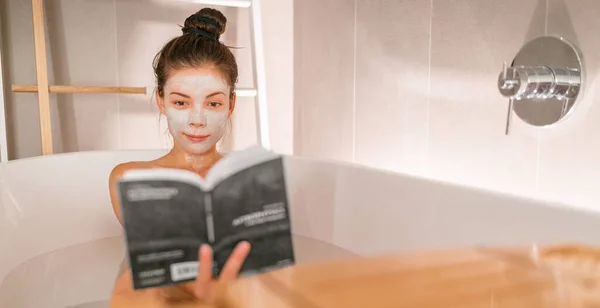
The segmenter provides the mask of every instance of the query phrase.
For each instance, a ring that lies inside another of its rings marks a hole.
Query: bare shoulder
[[[133,162],[128,162],[119,164],[113,168],[110,174],[110,177],[111,181],[121,176],[126,172],[132,170],[139,169],[150,168],[154,166],[154,162],[152,161],[131,161]]]
[[[117,190],[116,184],[119,178],[126,172],[131,170],[148,168],[152,168],[156,166],[156,161],[131,161],[133,162],[122,163],[114,167],[111,172],[109,178],[109,184],[110,199],[112,204],[113,210],[116,216],[120,223],[122,223],[119,202],[119,198]]]
[[[155,167],[156,165],[155,161],[132,161],[130,162],[122,163],[115,166],[112,170],[109,177],[109,184],[112,191],[113,186],[120,177],[126,172],[132,170],[140,169],[151,168]]]

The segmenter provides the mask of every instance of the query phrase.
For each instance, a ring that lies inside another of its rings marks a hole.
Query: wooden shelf
[[[96,94],[108,94],[112,93],[127,94],[146,94],[147,92],[146,87],[116,87],[94,86],[77,86],[55,85],[49,85],[49,93],[73,93]],[[33,93],[38,92],[38,85],[12,85],[12,92],[24,92]]]
[[[69,93],[92,94],[143,94],[147,94],[147,87],[116,87],[94,86],[77,86],[55,85],[51,85],[49,88],[49,93]],[[12,92],[23,93],[38,93],[38,86],[34,85],[12,85]],[[257,97],[257,90],[252,88],[238,88],[236,91],[238,97]]]

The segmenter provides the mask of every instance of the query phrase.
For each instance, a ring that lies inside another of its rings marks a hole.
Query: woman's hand
[[[195,282],[191,285],[192,291],[196,299],[209,303],[214,302],[225,286],[230,282],[236,279],[241,268],[246,258],[250,251],[250,244],[244,241],[239,243],[234,249],[223,268],[219,276],[218,280],[212,279],[212,248],[208,245],[202,245],[199,250],[199,265],[198,274]]]
[[[241,268],[250,250],[250,244],[247,242],[241,242],[236,246],[225,265],[220,275],[218,280],[212,279],[212,249],[207,245],[202,246],[199,250],[199,267],[196,281],[181,284],[172,287],[156,288],[151,288],[143,290],[133,290],[132,285],[131,271],[126,271],[116,280],[111,299],[111,308],[160,307],[210,307],[222,300],[227,303],[227,298],[222,297],[224,289],[228,283],[236,279]]]

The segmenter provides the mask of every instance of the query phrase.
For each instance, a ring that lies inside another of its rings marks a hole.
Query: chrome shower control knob
[[[505,68],[498,78],[498,87],[501,94],[506,97],[516,99],[514,100],[526,99],[545,98],[553,96],[555,81],[554,71],[550,67],[544,66],[529,67],[521,66],[514,67]]]
[[[509,78],[511,79],[504,78],[503,74],[501,74],[498,79],[498,88],[501,94],[506,97],[512,97],[516,96],[519,92],[521,87],[521,83],[519,79]],[[514,73],[514,71],[513,67],[509,70]]]
[[[581,73],[580,71],[568,68],[553,68],[554,78],[554,85],[552,90],[553,95],[559,99],[570,99],[576,97],[579,91],[581,84]]]
[[[498,88],[501,94],[506,97],[515,97],[523,92],[522,87],[522,82],[517,71],[514,67],[507,67],[505,62],[504,62],[502,71],[499,75],[498,80]]]
[[[543,127],[555,124],[566,118],[581,95],[584,79],[584,68],[580,51],[574,44],[562,37],[552,36],[542,36],[529,41],[521,48],[512,61],[503,63],[502,70],[497,79],[497,88],[501,95],[508,100],[508,111],[506,115],[506,129],[504,133],[508,134],[512,116],[516,116],[524,122],[537,127]]]

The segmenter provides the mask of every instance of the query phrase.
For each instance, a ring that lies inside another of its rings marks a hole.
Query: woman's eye
[[[211,107],[215,108],[218,107],[222,105],[220,102],[210,102],[208,105]]]
[[[181,107],[185,106],[186,103],[183,101],[175,101],[172,103],[176,106]]]

